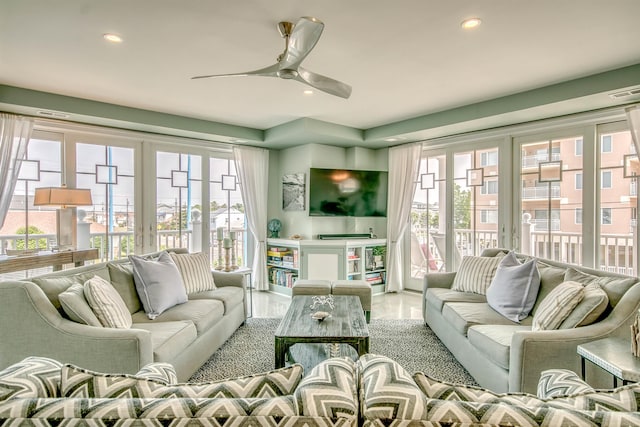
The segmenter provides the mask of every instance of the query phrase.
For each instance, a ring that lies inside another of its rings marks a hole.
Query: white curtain
[[[389,148],[389,192],[387,226],[387,244],[388,248],[386,292],[396,292],[404,288],[404,269],[402,245],[402,240],[409,221],[412,202],[415,191],[419,167],[421,148],[421,143],[416,143]]]
[[[255,240],[252,269],[252,286],[258,290],[268,290],[266,246],[267,232],[268,171],[269,167],[269,150],[247,147],[234,147],[233,151],[235,160],[236,168],[240,181],[240,187],[249,229]]]
[[[3,226],[11,201],[20,170],[20,161],[25,157],[28,144],[33,127],[33,120],[29,118],[7,114],[0,114],[0,227]]]
[[[627,119],[629,124],[629,128],[631,132],[636,151],[636,153],[640,154],[640,106],[633,106],[626,109]]]

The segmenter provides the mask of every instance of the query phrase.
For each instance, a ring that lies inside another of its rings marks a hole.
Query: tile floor
[[[422,297],[421,293],[410,291],[404,291],[397,293],[390,293],[375,295],[372,298],[372,308],[371,319],[422,319]],[[290,301],[290,297],[278,294],[273,292],[259,291],[253,290],[253,313],[254,317],[282,317],[288,308]]]

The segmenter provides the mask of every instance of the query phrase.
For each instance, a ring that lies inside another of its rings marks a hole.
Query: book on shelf
[[[291,253],[291,251],[274,251],[273,248],[271,248],[267,251],[267,255],[273,257],[283,257]]]
[[[269,276],[270,282],[274,285],[286,287],[291,288],[298,276],[297,273],[287,270],[275,268],[271,268],[269,272]]]
[[[365,274],[365,279],[368,283],[372,285],[376,284],[380,284],[384,283],[384,277],[382,273],[380,272],[372,272],[374,273],[369,273]]]

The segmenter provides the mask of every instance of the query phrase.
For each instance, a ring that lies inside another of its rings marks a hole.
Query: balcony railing
[[[551,232],[538,230],[530,232],[529,241],[525,244],[529,247],[522,247],[521,252],[540,258],[550,259],[571,264],[582,265],[582,251],[583,239],[581,234],[555,231]],[[599,269],[606,271],[633,276],[636,276],[633,245],[634,238],[631,234],[602,234],[600,240],[600,249],[601,259]],[[460,258],[467,255],[479,255],[486,248],[498,247],[498,234],[494,231],[475,231],[464,229],[455,229],[454,234],[455,247]],[[446,262],[434,241],[426,237],[426,232],[416,231],[420,246],[428,248],[433,260],[429,267],[429,271],[439,271]],[[524,245],[527,239],[522,239]]]
[[[91,233],[90,238],[90,247],[99,249],[99,258],[94,262],[101,262],[125,258],[134,253],[134,234],[133,231],[109,233],[107,239],[105,234]],[[159,250],[182,247],[187,248],[191,251],[201,251],[209,253],[212,268],[216,268],[224,257],[224,249],[222,249],[222,257],[217,244],[215,230],[210,233],[211,247],[207,248],[192,248],[193,238],[191,230],[183,230],[181,234],[176,230],[160,230],[157,234],[157,246]],[[12,234],[14,235],[0,235],[0,255],[5,255],[7,249],[16,249],[24,247],[25,235]],[[32,246],[38,245],[40,250],[49,250],[56,245],[56,236],[49,234],[29,235],[29,241]],[[246,259],[244,242],[245,234],[244,230],[236,230],[236,265],[244,265]],[[3,279],[18,279],[25,278],[25,272],[20,272],[13,274],[0,276]],[[28,277],[46,273],[52,269],[44,269],[28,271]]]
[[[527,200],[536,199],[560,198],[560,187],[556,186],[552,186],[550,191],[548,186],[543,187],[522,187],[522,199],[529,199]]]
[[[539,163],[549,161],[548,154],[544,153],[545,154],[538,154],[527,156],[522,157],[522,168],[537,168]],[[560,153],[551,153],[551,161],[555,161],[560,160]]]

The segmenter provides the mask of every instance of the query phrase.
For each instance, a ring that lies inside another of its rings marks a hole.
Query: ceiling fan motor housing
[[[298,72],[296,70],[290,69],[282,69],[277,71],[278,78],[279,77],[283,79],[294,79],[298,76]]]

